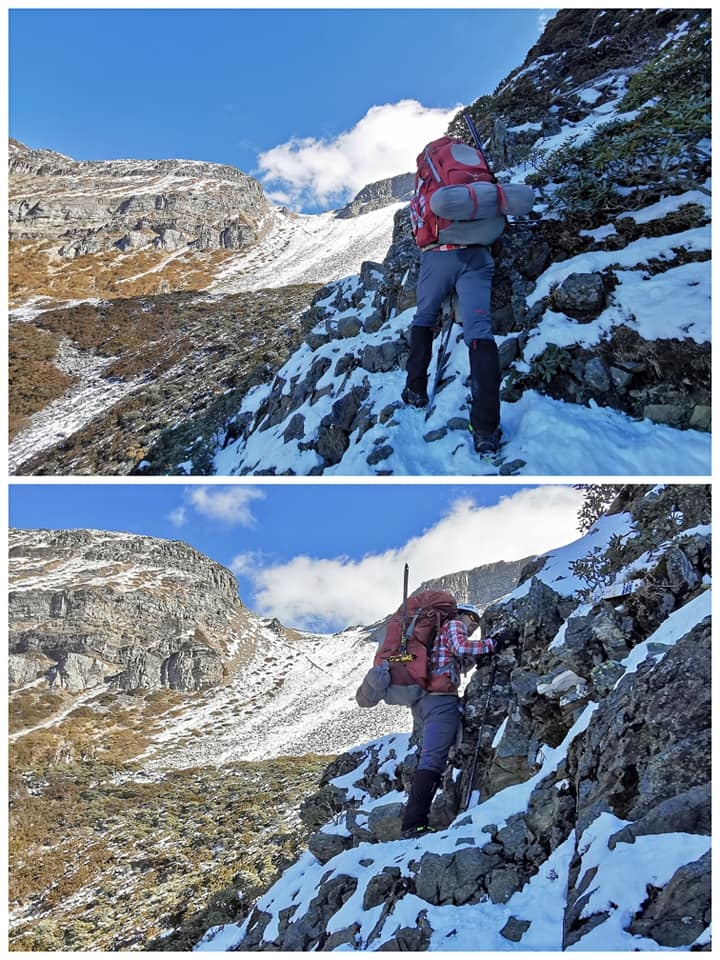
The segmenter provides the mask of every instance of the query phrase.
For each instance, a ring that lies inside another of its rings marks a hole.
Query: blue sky
[[[350,623],[371,622],[397,606],[404,562],[410,565],[412,590],[424,579],[498,560],[517,559],[569,543],[577,538],[576,519],[580,496],[572,487],[477,484],[336,484],[330,483],[196,484],[124,482],[112,483],[11,484],[9,490],[9,526],[27,528],[116,530],[184,541],[237,573],[241,598],[259,614],[278,617],[287,625],[337,629]]]
[[[177,9],[11,9],[9,19],[9,135],[32,147],[50,149],[84,160],[178,157],[231,164],[261,178],[272,198],[306,210],[329,209],[374,179],[406,171],[426,140],[442,134],[455,109],[493,91],[499,82],[521,63],[555,9]]]

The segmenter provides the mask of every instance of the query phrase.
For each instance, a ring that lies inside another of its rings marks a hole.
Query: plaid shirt
[[[452,619],[445,622],[439,632],[437,641],[432,651],[431,660],[431,674],[447,674],[455,686],[459,685],[460,673],[465,673],[475,664],[475,657],[493,651],[496,646],[491,638],[481,639],[473,639],[469,636],[465,625],[460,619]]]

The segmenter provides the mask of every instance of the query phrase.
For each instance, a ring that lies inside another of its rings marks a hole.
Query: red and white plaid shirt
[[[477,656],[494,651],[495,645],[493,639],[474,639],[468,635],[467,629],[462,620],[452,619],[445,622],[441,628],[431,654],[431,674],[447,674],[455,686],[459,685],[460,673],[466,673],[474,664]]]

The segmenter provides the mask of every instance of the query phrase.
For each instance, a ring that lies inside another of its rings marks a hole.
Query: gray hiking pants
[[[412,323],[416,326],[433,328],[437,322],[442,304],[447,295],[455,291],[458,298],[458,307],[466,344],[470,346],[474,340],[493,339],[490,308],[491,289],[494,267],[494,262],[488,247],[475,246],[451,250],[430,250],[421,252],[419,279],[417,285],[417,308]]]
[[[460,720],[459,697],[453,694],[426,694],[412,706],[413,721],[416,731],[422,731],[422,743],[418,770],[430,770],[442,775],[445,769],[450,748],[455,740]]]

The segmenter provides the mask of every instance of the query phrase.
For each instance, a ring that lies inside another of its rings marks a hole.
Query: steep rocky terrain
[[[235,660],[244,661],[254,652],[254,639],[247,629],[249,616],[239,599],[234,575],[181,542],[159,541],[149,537],[94,531],[9,531],[9,619],[10,683],[18,687],[36,678],[39,664],[54,662],[52,672],[57,685],[75,693],[112,682],[122,689],[166,687],[181,690],[198,690],[219,685]]]
[[[83,163],[13,143],[10,185],[11,246],[10,427],[19,434],[9,460],[15,473],[288,474],[478,473],[467,434],[467,357],[458,326],[451,332],[449,360],[430,421],[411,419],[399,403],[419,263],[403,201],[410,181],[405,174],[368,186],[342,212],[302,218],[269,206],[245,175],[229,167],[180,161]],[[495,270],[493,320],[504,373],[502,393],[506,448],[499,472],[534,474],[673,474],[676,454],[690,476],[709,473],[710,387],[710,24],[707,10],[662,9],[560,10],[525,60],[496,89],[468,106],[500,180],[530,183],[537,193],[532,217],[510,223]],[[574,463],[537,439],[562,428],[573,434]],[[219,185],[247,211],[234,222],[218,198]],[[467,136],[460,114],[448,131]]]
[[[483,96],[469,107],[500,180],[531,183],[538,199],[530,219],[510,222],[496,266],[492,312],[503,372],[502,415],[507,445],[499,473],[555,474],[674,473],[679,444],[688,473],[709,473],[710,387],[710,53],[708,11],[656,10],[591,11],[578,9],[559,12],[524,63],[490,96]],[[430,419],[424,420],[399,402],[419,268],[406,208],[396,213],[393,243],[382,262],[366,263],[360,273],[319,290],[310,315],[315,321],[302,346],[270,383],[252,390],[231,422],[212,465],[219,474],[351,474],[478,473],[467,432],[469,398],[467,357],[459,326],[450,332],[450,356]],[[553,455],[542,436],[562,430],[574,440]],[[451,133],[466,136],[460,116],[450,124]]]
[[[434,589],[446,590],[462,600],[471,600],[480,610],[499,596],[505,595],[530,566],[535,558],[525,558],[517,561],[503,561],[464,571],[460,571],[435,579],[424,582],[417,590]]]
[[[321,790],[302,805],[302,818],[313,831],[307,850],[260,899],[243,924],[213,927],[199,946],[211,950],[478,950],[607,950],[710,949],[711,528],[709,487],[644,487],[623,488],[609,510],[575,543],[539,559],[516,589],[484,610],[483,630],[505,636],[501,652],[474,671],[465,690],[463,736],[455,748],[430,815],[437,832],[417,840],[399,840],[401,808],[417,761],[417,740],[399,732],[344,754],[325,770]]]
[[[48,150],[34,150],[10,140],[9,173],[12,185],[9,209],[10,241],[51,242],[58,258],[74,258],[103,251],[153,249],[162,251],[236,249],[255,243],[269,227],[272,209],[257,181],[233,167],[187,160],[146,161],[131,160],[77,161]]]
[[[103,531],[10,530],[9,644],[11,939],[14,949],[188,949],[213,923],[245,916],[254,899],[298,853],[308,834],[297,812],[302,799],[314,792],[326,760],[359,743],[409,726],[406,712],[388,706],[368,714],[358,710],[352,695],[371,660],[373,626],[350,628],[332,636],[302,633],[256,615],[238,599],[237,583],[229,571],[183,543]],[[471,572],[471,578],[493,583],[498,597],[517,582],[516,565],[501,564]]]

